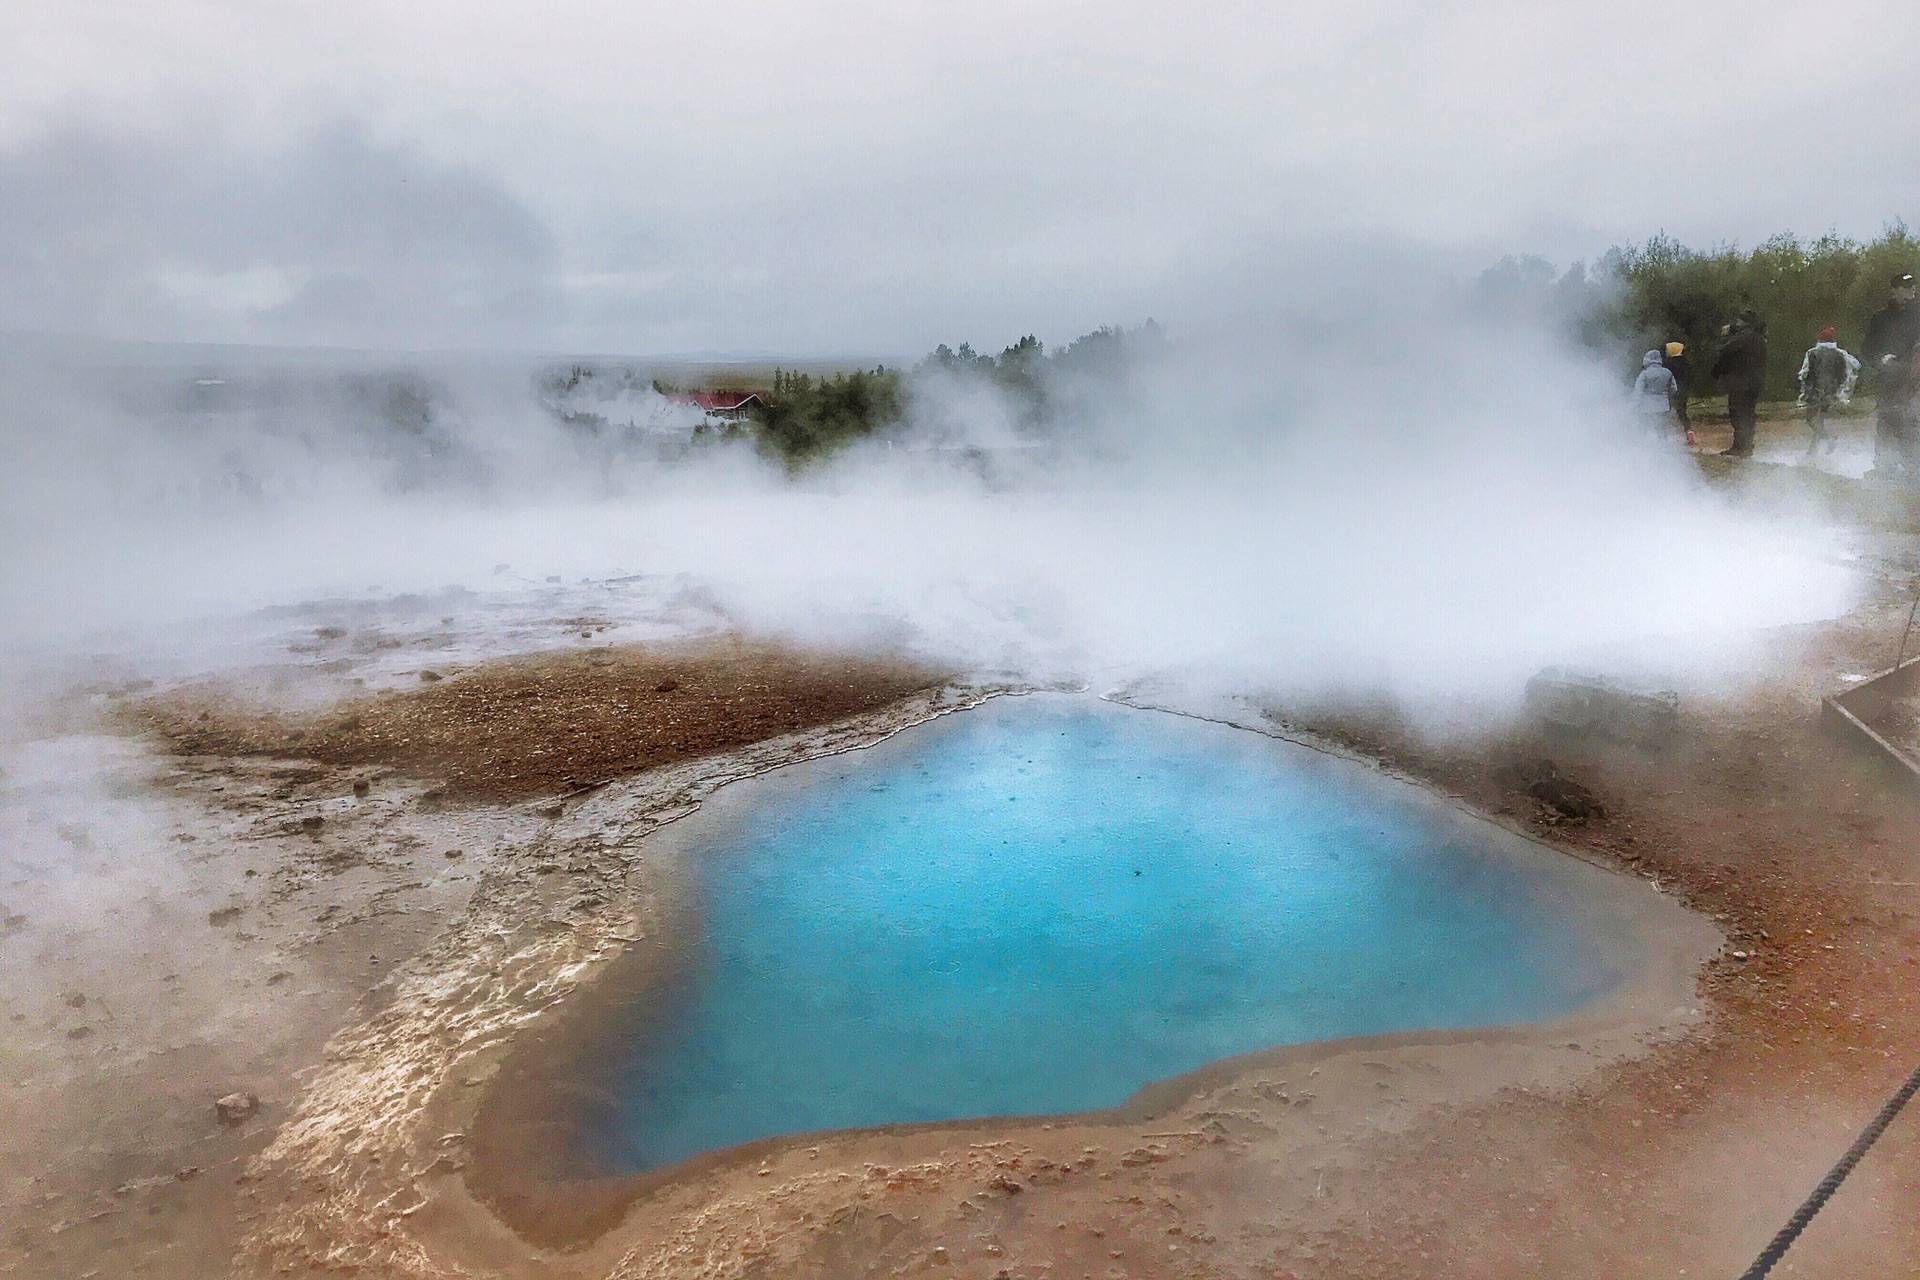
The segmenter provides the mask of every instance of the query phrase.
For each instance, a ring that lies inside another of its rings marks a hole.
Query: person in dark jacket
[[[1685,353],[1684,344],[1678,341],[1669,341],[1664,348],[1663,364],[1673,376],[1676,389],[1671,398],[1672,409],[1689,445],[1696,444],[1696,439],[1689,416],[1688,405],[1694,380],[1694,376],[1690,358]]]
[[[1729,413],[1733,428],[1733,442],[1723,455],[1739,458],[1751,457],[1754,447],[1758,402],[1762,389],[1767,358],[1767,346],[1764,321],[1753,311],[1745,309],[1727,330],[1727,339],[1711,371],[1728,395]]]
[[[1913,415],[1915,350],[1920,344],[1920,302],[1916,301],[1915,277],[1903,272],[1891,280],[1891,299],[1870,318],[1861,350],[1862,358],[1872,378],[1877,403],[1875,466],[1898,470],[1912,469],[1916,463],[1916,433]]]

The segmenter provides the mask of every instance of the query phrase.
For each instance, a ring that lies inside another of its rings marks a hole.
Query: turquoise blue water
[[[902,746],[845,758],[822,781],[751,804],[727,836],[697,851],[705,932],[686,977],[616,1068],[617,1121],[600,1154],[617,1169],[644,1170],[755,1139],[815,1130],[1112,1107],[1144,1085],[1247,1051],[1334,1037],[1527,1021],[1563,1012],[1606,992],[1618,979],[1581,917],[1579,891],[1545,862],[1493,849],[1495,833],[1404,787],[1256,736],[1161,715],[1039,699],[955,717]]]

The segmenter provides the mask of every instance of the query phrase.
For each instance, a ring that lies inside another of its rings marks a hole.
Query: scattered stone
[[[212,926],[219,927],[233,923],[241,914],[242,908],[236,906],[216,910],[209,913],[207,922]]]
[[[1543,758],[1520,764],[1517,770],[1520,783],[1528,795],[1540,802],[1546,808],[1549,822],[1562,821],[1580,823],[1605,817],[1605,808],[1587,787],[1562,773],[1551,759]]]
[[[216,1116],[220,1123],[230,1127],[242,1124],[255,1115],[260,1108],[260,1099],[252,1092],[234,1092],[219,1098],[215,1104]]]

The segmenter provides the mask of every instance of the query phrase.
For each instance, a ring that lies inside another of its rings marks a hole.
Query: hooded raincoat
[[[1850,398],[1861,369],[1860,361],[1832,341],[1821,341],[1805,353],[1798,375],[1801,392],[1799,400],[1802,405],[1823,408],[1846,404]]]
[[[1664,366],[1662,354],[1659,350],[1649,350],[1643,356],[1642,369],[1635,381],[1631,399],[1636,414],[1649,421],[1663,421],[1671,408],[1671,399],[1678,390],[1678,384],[1673,373]]]

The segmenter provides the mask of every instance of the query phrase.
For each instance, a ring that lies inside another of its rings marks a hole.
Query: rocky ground
[[[1776,634],[1752,681],[1682,699],[1675,739],[1651,746],[1527,725],[1429,736],[1389,709],[1231,700],[1230,718],[1372,758],[1577,855],[1655,883],[1717,924],[1727,942],[1665,1024],[1325,1046],[1268,1056],[1134,1116],[839,1137],[791,1145],[587,1210],[552,1236],[501,1221],[502,1180],[484,1177],[482,1105],[518,1049],[546,1032],[635,938],[669,927],[643,838],[730,780],[813,754],[850,749],[996,692],[911,668],[741,644],[564,649],[536,658],[422,668],[404,688],[275,701],[228,684],[107,692],[7,744],[0,769],[0,1273],[27,1277],[210,1276],[1605,1276],[1737,1274],[1920,1056],[1920,804],[1819,729],[1818,696],[1884,661],[1911,598],[1893,576],[1847,619]],[[1899,1121],[1796,1248],[1782,1274],[1911,1274],[1920,1264],[1920,1114]],[[1911,554],[1906,540],[1880,534],[1887,563]]]
[[[248,1233],[249,1164],[286,1125],[329,1057],[328,1043],[391,1008],[451,925],[474,919],[491,895],[539,911],[595,915],[609,867],[562,872],[551,847],[562,817],[619,778],[645,771],[647,822],[661,822],[723,780],[832,741],[877,713],[883,725],[942,677],[909,666],[716,641],[701,646],[571,652],[482,664],[400,693],[364,694],[344,683],[345,700],[317,703],[306,685],[291,714],[264,711],[259,684],[113,690],[40,712],[0,763],[0,1019],[0,1129],[0,1274],[55,1277],[224,1275]],[[228,1095],[247,1102],[222,1115],[215,1104]]]

